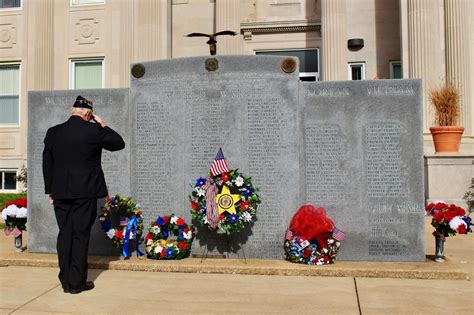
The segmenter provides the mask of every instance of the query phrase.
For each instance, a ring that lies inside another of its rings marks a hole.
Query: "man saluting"
[[[44,140],[43,163],[43,174],[45,185],[45,193],[49,195],[54,208],[59,230],[57,241],[57,250],[60,270],[59,279],[65,292],[75,294],[94,288],[93,282],[87,281],[87,257],[91,227],[95,221],[97,208],[97,199],[108,195],[107,189],[101,165],[102,148],[113,152],[125,148],[125,143],[119,134],[107,126],[101,118],[93,114],[93,103],[79,95],[71,110],[71,117],[65,122],[49,129]]]

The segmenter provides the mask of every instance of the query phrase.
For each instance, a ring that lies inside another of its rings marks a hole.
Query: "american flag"
[[[335,240],[340,241],[344,240],[346,233],[343,231],[336,228],[334,228],[332,236]]]
[[[128,224],[129,218],[127,217],[122,217],[121,216],[119,225],[122,226],[127,226]]]
[[[14,228],[12,232],[13,236],[16,237],[20,236],[22,234],[21,230],[17,229],[19,228]]]
[[[219,148],[219,150],[212,165],[211,166],[210,170],[212,175],[215,176],[229,171],[228,167],[221,148]]]

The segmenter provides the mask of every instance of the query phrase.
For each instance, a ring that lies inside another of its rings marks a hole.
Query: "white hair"
[[[74,115],[78,115],[82,117],[86,116],[89,112],[92,112],[92,110],[87,108],[73,107],[71,109],[71,114]]]

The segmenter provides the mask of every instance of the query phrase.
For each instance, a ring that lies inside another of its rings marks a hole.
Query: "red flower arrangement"
[[[334,263],[338,251],[340,246],[340,242],[344,237],[345,233],[335,228],[333,221],[327,217],[326,212],[324,208],[317,208],[311,205],[304,205],[296,212],[291,221],[289,228],[286,233],[284,247],[286,255],[286,259],[295,263],[301,263],[311,265],[321,265]]]
[[[187,225],[184,219],[174,215],[158,217],[151,225],[145,238],[146,242],[146,249],[147,257],[151,259],[182,259],[189,256],[193,239],[195,235],[195,231],[192,225]],[[175,239],[169,238],[173,236],[177,237]]]
[[[430,224],[436,228],[432,235],[442,238],[443,240],[447,237],[456,235],[457,233],[461,234],[465,234],[472,232],[471,228],[471,218],[465,215],[465,210],[462,208],[454,204],[449,205],[443,202],[437,202],[428,204],[425,209],[428,215],[434,216]]]
[[[11,205],[15,205],[19,208],[27,208],[27,198],[18,198],[12,201],[8,202],[5,203],[5,208],[6,208]]]

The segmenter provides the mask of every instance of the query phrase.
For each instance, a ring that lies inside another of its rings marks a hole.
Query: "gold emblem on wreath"
[[[230,213],[228,214],[236,213],[235,204],[240,200],[240,196],[236,194],[232,194],[227,186],[224,186],[221,193],[216,196],[218,206],[218,210],[219,214],[226,212]]]

